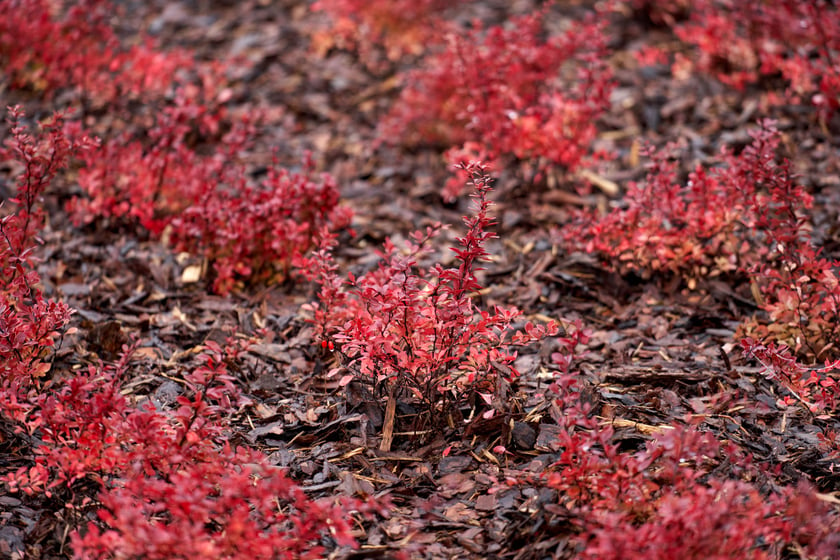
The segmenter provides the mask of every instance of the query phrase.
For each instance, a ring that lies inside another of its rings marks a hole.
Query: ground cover
[[[200,1],[0,0],[0,90],[7,117],[0,162],[0,556],[14,558],[769,558],[840,558],[839,368],[840,14],[832,1],[660,2],[655,0],[543,2],[352,0]]]

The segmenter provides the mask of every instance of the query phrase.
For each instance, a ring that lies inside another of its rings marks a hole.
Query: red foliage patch
[[[552,166],[575,169],[591,151],[590,145],[596,134],[595,121],[609,106],[611,75],[604,61],[606,46],[601,23],[593,18],[575,24],[563,32],[546,35],[545,24],[549,7],[537,12],[512,18],[508,25],[483,28],[477,22],[473,30],[453,32],[448,36],[445,50],[427,57],[420,68],[404,76],[406,86],[381,131],[384,141],[430,142],[457,149],[450,154],[451,163],[456,164],[464,151],[492,162],[501,158],[527,161],[542,171]],[[461,190],[464,175],[447,185],[446,196],[454,196]]]
[[[768,495],[746,482],[718,478],[710,471],[723,455],[736,466],[736,473],[752,478],[758,470],[733,445],[722,447],[710,433],[687,427],[669,426],[639,451],[622,451],[613,440],[613,430],[597,419],[587,404],[581,404],[578,382],[572,375],[562,375],[554,387],[558,408],[560,458],[542,478],[543,484],[557,492],[557,503],[546,507],[562,512],[577,530],[572,540],[576,557],[597,559],[664,560],[673,558],[730,560],[735,558],[776,559],[789,544],[817,557],[834,557],[840,542],[836,533],[840,521],[828,505],[819,501],[810,487],[786,488]]]
[[[739,89],[758,82],[760,78],[781,75],[788,85],[788,98],[795,102],[803,101],[815,105],[825,118],[840,108],[840,12],[835,2],[824,0],[785,0],[769,2],[740,2],[728,0],[702,0],[691,2],[685,9],[688,13],[688,22],[674,22],[673,18],[669,19],[680,39],[697,47],[700,53],[696,63],[701,70],[712,73],[723,82]],[[664,11],[673,6],[674,2],[665,2]]]
[[[519,374],[514,366],[516,349],[558,333],[558,324],[535,325],[528,323],[518,332],[513,326],[522,314],[514,308],[481,309],[474,301],[474,294],[482,288],[477,277],[480,263],[488,258],[484,243],[494,235],[486,230],[493,223],[488,213],[489,179],[483,166],[473,164],[463,167],[473,178],[475,215],[463,218],[468,230],[454,250],[455,266],[445,267],[439,264],[423,267],[418,264],[428,254],[428,242],[443,228],[439,224],[413,234],[403,252],[388,240],[379,254],[382,260],[378,267],[358,278],[350,275],[345,282],[338,275],[331,253],[334,244],[327,238],[302,272],[320,284],[319,301],[310,305],[317,336],[337,343],[349,372],[344,382],[356,377],[377,387],[390,386],[406,390],[424,404],[434,418],[455,408],[471,393],[479,388],[492,393],[496,377],[512,378]],[[570,330],[581,336],[580,326],[570,325]]]
[[[697,166],[684,184],[677,180],[677,162],[668,158],[674,147],[658,152],[651,151],[652,161],[645,181],[629,184],[622,204],[602,216],[595,210],[583,210],[559,232],[560,239],[571,249],[581,249],[604,256],[616,270],[623,272],[633,271],[646,276],[658,272],[681,274],[690,280],[746,269],[768,256],[771,250],[767,244],[772,232],[765,218],[776,213],[795,212],[796,208],[809,203],[808,195],[793,184],[786,164],[778,165],[775,160],[779,139],[772,123],[766,122],[761,129],[753,133],[753,143],[737,155],[726,149],[721,154],[722,166],[709,169]]]
[[[84,137],[74,140],[66,133],[64,117],[60,112],[44,123],[39,134],[33,137],[21,123],[24,117],[22,109],[10,108],[11,137],[7,146],[0,150],[0,159],[17,162],[21,167],[16,183],[17,192],[4,209],[5,213],[0,220],[0,386],[12,402],[36,379],[43,376],[49,370],[48,353],[60,336],[70,317],[71,309],[63,303],[45,298],[38,286],[40,279],[34,268],[35,258],[32,253],[38,243],[37,233],[43,226],[45,217],[40,205],[43,194],[58,172],[65,167],[73,154],[93,148],[93,142]]]
[[[48,2],[44,0],[9,0],[0,3],[0,59],[16,87],[27,87],[51,97],[57,89],[72,88],[88,102],[97,105],[124,105],[127,100],[147,100],[168,92],[178,71],[193,64],[188,53],[181,51],[159,52],[151,39],[143,38],[138,45],[124,46],[108,21],[114,11],[114,5],[109,0],[86,0],[74,2]]]
[[[37,203],[48,185],[75,151],[88,147],[89,140],[70,141],[61,114],[44,124],[41,136],[31,137],[19,123],[23,115],[18,108],[12,111],[11,149],[2,152],[22,164],[14,210],[0,221],[0,257],[4,264],[0,284],[0,359],[0,395],[4,403],[2,416],[35,441],[33,464],[3,478],[8,489],[62,501],[65,511],[75,516],[77,526],[70,535],[78,558],[112,558],[116,555],[160,559],[208,557],[252,558],[319,558],[325,553],[319,539],[330,535],[341,546],[352,546],[349,512],[359,507],[349,502],[343,505],[314,502],[258,451],[231,448],[229,417],[242,398],[227,369],[244,349],[233,342],[224,348],[207,341],[203,365],[184,375],[186,390],[172,410],[155,409],[150,403],[133,406],[120,391],[132,349],[125,348],[123,359],[113,367],[96,367],[39,385],[51,366],[45,358],[72,313],[67,305],[43,298],[31,251],[44,217]],[[97,502],[89,498],[90,484],[96,488]],[[83,522],[93,510],[98,521]]]

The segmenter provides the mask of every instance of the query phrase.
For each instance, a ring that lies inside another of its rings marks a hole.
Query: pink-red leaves
[[[28,387],[33,378],[43,377],[49,369],[49,364],[43,361],[69,319],[72,310],[62,303],[44,298],[38,286],[40,279],[34,268],[33,250],[38,244],[37,234],[44,222],[44,215],[40,205],[42,196],[59,171],[65,167],[72,156],[93,146],[93,142],[85,137],[75,139],[73,134],[68,134],[63,115],[57,114],[41,125],[41,131],[34,136],[20,123],[24,118],[22,110],[18,107],[9,109],[10,116],[11,136],[7,146],[0,150],[0,158],[7,161],[16,161],[22,169],[16,178],[16,192],[14,198],[8,201],[0,221],[0,389],[11,392],[5,398],[12,398],[13,393]]]
[[[840,50],[840,13],[836,4],[827,0],[782,0],[770,2],[733,2],[729,0],[695,0],[684,5],[689,19],[676,24],[673,17],[667,18],[680,39],[697,47],[698,54],[694,63],[700,70],[711,73],[724,83],[741,90],[765,77],[782,76],[788,85],[786,99],[796,103],[813,104],[826,119],[840,107],[840,61],[836,55]],[[657,9],[666,11],[674,7],[674,2],[648,1]],[[684,58],[681,63],[691,65],[691,61]]]
[[[376,62],[375,52],[378,47],[384,48],[387,59],[395,61],[407,54],[420,54],[429,44],[440,40],[441,29],[447,25],[441,16],[445,9],[452,7],[452,3],[445,0],[319,0],[313,4],[313,10],[327,12],[333,21],[328,31],[316,34],[314,38],[315,48],[324,51],[335,45],[356,48],[365,63],[374,66]]]
[[[593,18],[578,22],[561,34],[547,35],[543,26],[551,7],[547,6],[533,13],[513,18],[506,24],[483,29],[478,23],[473,30],[458,30],[448,35],[445,50],[427,57],[420,69],[405,76],[406,86],[382,129],[382,138],[386,141],[408,140],[436,143],[453,149],[449,158],[451,164],[477,158],[494,162],[501,159],[527,161],[542,171],[551,166],[572,170],[591,152],[590,145],[596,134],[594,122],[609,106],[611,75],[603,61],[606,48],[601,24]],[[447,185],[446,197],[459,194],[467,175],[462,173]]]
[[[352,375],[375,386],[388,385],[403,389],[422,402],[433,417],[457,405],[478,386],[495,386],[492,380],[499,376],[514,377],[519,374],[513,366],[517,348],[558,333],[558,326],[553,323],[538,326],[528,325],[523,333],[516,333],[512,323],[519,318],[520,312],[511,308],[482,309],[472,296],[483,287],[476,274],[488,255],[485,244],[494,235],[486,229],[492,225],[487,197],[490,187],[483,165],[471,164],[463,168],[473,176],[474,213],[464,218],[466,233],[457,239],[454,263],[448,267],[437,264],[424,266],[419,263],[429,257],[429,242],[441,229],[440,225],[431,226],[423,232],[415,232],[402,252],[388,240],[381,251],[382,260],[377,268],[359,277],[352,277],[346,283],[340,280],[331,253],[334,242],[325,238],[320,248],[306,264],[305,272],[320,285],[319,301],[308,306],[318,337],[336,341]]]
[[[660,152],[651,152],[652,160],[646,180],[628,185],[624,205],[602,216],[595,211],[581,211],[574,222],[561,229],[561,238],[567,247],[603,255],[620,272],[634,271],[648,277],[652,273],[665,272],[683,275],[692,286],[698,278],[744,270],[768,256],[766,237],[773,231],[767,219],[777,213],[784,214],[809,201],[809,197],[792,180],[787,163],[777,164],[774,156],[780,139],[772,122],[767,121],[753,134],[753,142],[738,156],[725,149],[720,156],[724,166],[709,169],[697,166],[684,184],[677,180],[677,163],[669,159],[673,151],[670,147]]]

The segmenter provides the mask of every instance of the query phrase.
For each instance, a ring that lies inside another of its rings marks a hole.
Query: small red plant
[[[623,208],[616,208],[604,217],[587,210],[559,233],[569,250],[581,249],[601,255],[609,260],[614,268],[622,272],[633,271],[646,276],[663,272],[683,275],[692,288],[700,278],[729,273],[749,275],[759,304],[769,314],[769,321],[758,318],[744,326],[743,333],[755,338],[767,338],[786,344],[798,354],[820,360],[837,357],[840,333],[840,283],[832,260],[820,257],[820,251],[813,246],[803,212],[811,203],[811,196],[795,181],[787,161],[777,162],[778,135],[772,122],[767,121],[753,135],[753,142],[737,156],[726,150],[721,156],[724,166],[708,170],[698,166],[683,186],[676,179],[677,165],[662,154],[655,154],[646,182],[629,184]]]
[[[336,44],[358,50],[362,59],[368,63],[375,62],[373,52],[377,46],[384,48],[386,57],[393,62],[408,54],[420,55],[429,44],[440,41],[442,30],[448,26],[442,15],[453,4],[444,0],[319,0],[313,4],[312,10],[327,12],[332,21],[331,29],[313,36],[317,48],[323,49]]]
[[[782,558],[785,547],[793,545],[818,557],[834,557],[839,543],[835,532],[840,522],[835,512],[819,501],[813,489],[803,485],[797,488],[784,488],[769,494],[761,492],[756,486],[738,478],[724,479],[711,472],[724,454],[737,466],[733,475],[744,478],[752,477],[756,468],[731,445],[724,449],[710,434],[691,427],[676,426],[665,428],[640,450],[623,451],[615,441],[612,428],[598,419],[588,405],[581,404],[577,378],[561,373],[554,387],[559,413],[556,418],[561,429],[558,435],[559,458],[541,478],[542,483],[557,492],[558,503],[551,506],[562,510],[573,528],[571,540],[575,558],[629,560],[686,558],[691,560],[745,558],[766,560]]]
[[[748,337],[741,340],[741,345],[746,355],[758,361],[763,368],[763,373],[767,378],[780,383],[791,395],[780,397],[777,404],[781,407],[804,405],[810,412],[821,415],[830,414],[837,410],[840,399],[840,385],[837,378],[837,371],[840,367],[840,359],[833,362],[826,361],[822,367],[808,367],[799,362],[787,346],[771,342],[766,345]]]
[[[123,133],[107,134],[100,150],[83,154],[79,183],[86,195],[73,200],[69,207],[78,223],[89,223],[100,217],[124,219],[138,224],[157,237],[169,226],[175,250],[192,252],[208,259],[213,267],[213,290],[224,294],[242,282],[284,279],[293,254],[310,249],[316,232],[324,225],[336,230],[349,224],[349,211],[337,207],[338,191],[331,178],[313,179],[310,162],[302,175],[274,169],[259,186],[248,180],[246,168],[238,160],[257,134],[251,116],[230,120],[224,103],[231,94],[226,88],[223,64],[197,64],[187,52],[159,52],[150,40],[132,48],[122,44],[107,19],[113,8],[107,0],[89,0],[53,7],[40,0],[0,1],[0,13],[10,16],[0,24],[0,58],[18,85],[35,84],[48,96],[69,88],[80,93],[85,105],[102,103],[111,111],[110,127]],[[127,99],[144,103],[144,111],[128,110]],[[32,31],[19,36],[20,28]]]
[[[347,518],[351,503],[340,505],[314,501],[257,451],[231,448],[225,441],[231,435],[227,420],[241,397],[226,366],[241,349],[237,343],[223,347],[208,342],[204,355],[205,363],[184,376],[187,392],[179,396],[174,410],[159,410],[148,406],[132,407],[120,392],[131,351],[114,367],[93,368],[77,374],[34,399],[24,427],[43,442],[35,449],[35,464],[4,478],[10,489],[46,495],[64,501],[67,512],[96,509],[96,520],[71,532],[76,558],[103,559],[118,556],[158,559],[210,557],[274,559],[321,558],[326,550],[318,541],[328,535],[342,546],[354,546]],[[80,484],[98,486],[100,490],[96,503],[75,497]]]
[[[132,46],[124,45],[108,21],[116,8],[109,0],[76,0],[72,2],[48,2],[44,0],[3,0],[0,4],[0,62],[16,87],[25,87],[50,97],[58,90],[69,89],[76,91],[85,103],[97,106],[109,104],[123,105],[127,99],[142,100],[161,96],[171,90],[178,72],[194,66],[193,58],[183,51],[160,52],[152,39],[144,38]]]
[[[684,184],[677,180],[678,163],[668,157],[673,148],[651,153],[652,161],[645,181],[629,184],[622,203],[603,216],[592,210],[585,210],[559,232],[561,240],[571,250],[579,249],[604,256],[620,272],[632,271],[646,276],[659,272],[684,275],[693,287],[697,279],[747,269],[768,256],[770,249],[767,244],[771,234],[764,217],[777,212],[787,212],[810,200],[800,187],[793,189],[787,164],[778,165],[775,160],[779,139],[772,122],[767,121],[753,135],[753,143],[737,155],[728,150],[721,151],[722,166],[708,169],[697,165]]]
[[[88,195],[71,201],[70,209],[78,222],[91,222],[99,216],[132,220],[157,237],[166,230],[173,249],[205,257],[213,267],[213,290],[223,295],[242,283],[285,279],[293,256],[311,249],[320,228],[327,227],[333,231],[349,226],[351,213],[339,204],[339,190],[328,174],[316,179],[311,158],[306,158],[302,174],[274,167],[259,184],[251,180],[241,156],[256,134],[256,126],[247,118],[239,119],[208,153],[199,154],[187,141],[194,132],[208,136],[220,135],[220,124],[225,113],[223,108],[200,104],[179,90],[173,105],[163,109],[145,142],[123,135],[105,143],[102,150],[85,158],[85,166],[79,173],[79,183]]]
[[[576,168],[591,151],[590,145],[596,134],[595,120],[610,107],[611,75],[604,61],[606,46],[601,24],[592,19],[577,23],[563,33],[547,35],[544,25],[549,6],[534,13],[513,18],[507,26],[494,26],[484,29],[478,23],[471,31],[450,33],[445,51],[427,57],[421,68],[404,76],[405,88],[382,129],[381,136],[386,142],[400,139],[438,144],[448,148],[459,148],[471,142],[492,161],[504,157],[528,162],[540,170],[555,166],[570,170]],[[451,197],[459,190],[450,185],[446,194]]]
[[[68,5],[53,13],[44,1],[0,2],[13,20],[0,23],[0,52],[13,75],[35,80],[43,79],[45,92],[52,93],[68,88],[83,89],[83,99],[108,103],[113,128],[124,132],[106,136],[100,150],[80,154],[83,166],[79,173],[79,184],[86,195],[72,200],[69,208],[78,223],[89,223],[99,218],[121,219],[138,224],[155,236],[162,236],[167,227],[175,249],[204,256],[213,266],[213,290],[224,294],[243,282],[285,278],[292,255],[310,249],[316,232],[324,225],[336,230],[349,224],[349,212],[337,206],[338,191],[331,178],[313,179],[310,161],[302,175],[275,169],[258,185],[249,180],[245,166],[238,160],[257,134],[251,116],[230,120],[224,104],[229,95],[222,78],[224,65],[199,65],[184,53],[165,53],[154,50],[152,42],[143,47],[124,48],[107,22],[110,4],[103,0],[94,0]],[[15,43],[1,31],[24,15],[11,8],[31,7],[32,45]],[[123,102],[128,98],[145,103],[143,111],[128,111]],[[78,43],[67,40],[52,44],[50,34],[79,38]],[[45,73],[42,79],[27,72],[40,68]]]
[[[734,2],[730,0],[703,0],[690,3],[688,22],[675,25],[675,32],[683,41],[695,45],[699,51],[698,67],[704,71],[712,73],[722,81],[739,89],[759,81],[762,76],[772,77],[780,74],[788,84],[788,99],[813,103],[826,116],[837,110],[840,105],[840,15],[836,3],[825,0],[785,0],[770,2]]]
[[[17,162],[21,168],[16,180],[17,193],[9,200],[0,219],[0,387],[9,392],[7,398],[14,400],[19,391],[28,388],[33,380],[45,375],[50,368],[47,353],[54,345],[69,320],[71,311],[65,304],[45,298],[38,286],[40,279],[34,267],[36,259],[33,253],[39,241],[37,236],[44,223],[44,214],[41,206],[42,196],[52,181],[73,155],[92,146],[93,142],[83,136],[74,142],[65,130],[64,116],[58,113],[41,125],[41,132],[33,137],[22,123],[24,116],[20,107],[9,108],[11,133],[7,146],[0,150],[0,160]]]
[[[201,156],[187,143],[192,132],[207,136],[219,134],[220,123],[224,115],[224,108],[201,104],[182,88],[177,91],[172,104],[162,107],[152,126],[145,130],[143,140],[133,138],[134,133],[126,132],[104,142],[100,150],[86,155],[83,160],[84,165],[79,174],[79,183],[87,196],[72,200],[69,208],[77,223],[89,223],[100,217],[130,218],[154,234],[160,234],[171,218],[198,199],[201,193],[207,190],[206,183],[217,184],[221,179],[226,161],[236,158],[237,152],[244,149],[247,135],[254,127],[247,121],[239,122],[239,127],[223,138],[224,148],[208,156]]]
[[[307,156],[302,173],[292,173],[284,169],[273,168],[258,186],[246,182],[243,168],[226,169],[227,181],[224,189],[211,182],[203,182],[202,196],[172,219],[171,241],[176,250],[202,254],[213,263],[215,272],[214,291],[225,294],[239,281],[281,280],[286,278],[293,259],[311,248],[322,228],[334,231],[350,226],[350,209],[339,205],[339,191],[332,177],[326,174],[319,178],[315,177],[313,161]]]
[[[477,387],[494,387],[492,380],[500,377],[511,378],[519,374],[514,366],[517,348],[558,333],[557,324],[538,325],[526,324],[523,330],[515,331],[513,324],[522,315],[514,308],[481,309],[473,298],[481,288],[478,277],[479,265],[489,257],[484,244],[494,235],[486,230],[492,224],[487,197],[490,187],[484,166],[471,164],[463,167],[473,178],[475,214],[464,218],[467,230],[454,248],[456,262],[450,268],[437,264],[426,267],[419,265],[429,254],[429,242],[443,227],[438,224],[414,233],[402,252],[388,240],[382,248],[380,266],[360,277],[350,275],[346,281],[339,277],[331,253],[334,243],[326,237],[304,271],[320,285],[319,301],[309,306],[318,339],[334,340],[348,372],[343,381],[348,382],[354,378],[381,388],[389,387],[406,391],[424,405],[435,420],[452,411]]]
[[[782,173],[776,176],[771,201],[757,212],[761,216],[757,226],[766,232],[771,250],[766,260],[755,262],[750,270],[760,296],[759,303],[769,316],[769,321],[755,321],[741,329],[756,337],[767,338],[783,343],[799,355],[815,360],[832,359],[840,355],[840,279],[836,270],[836,262],[821,256],[821,251],[813,244],[807,219],[801,210],[810,206],[810,198],[793,179],[785,166]]]

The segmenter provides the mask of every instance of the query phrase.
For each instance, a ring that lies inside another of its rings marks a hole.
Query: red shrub
[[[633,271],[647,276],[657,272],[681,273],[693,285],[695,279],[746,269],[767,257],[770,250],[767,243],[771,236],[763,217],[769,214],[788,211],[810,201],[806,193],[791,183],[787,165],[775,163],[775,151],[780,139],[769,121],[753,135],[753,142],[739,156],[725,149],[720,156],[724,166],[708,169],[697,166],[684,185],[677,181],[677,162],[668,159],[669,150],[652,154],[653,160],[645,181],[629,184],[622,204],[603,216],[592,210],[585,210],[560,231],[560,238],[567,247],[601,255],[610,261],[613,267],[622,272]]]
[[[315,46],[321,49],[327,48],[339,41],[346,47],[355,48],[366,63],[374,62],[373,50],[379,46],[383,47],[389,60],[395,61],[407,54],[419,54],[426,49],[429,43],[439,41],[443,28],[448,26],[440,15],[453,4],[444,0],[319,0],[312,5],[313,10],[326,12],[333,21],[330,30],[314,35]]]
[[[201,154],[189,144],[192,135],[218,136],[225,117],[225,109],[215,103],[201,104],[196,94],[189,94],[182,88],[178,92],[172,105],[163,108],[144,140],[133,140],[127,133],[105,143],[101,151],[87,155],[78,180],[88,196],[73,200],[69,207],[78,222],[90,222],[99,217],[129,218],[158,237],[168,226],[168,237],[175,250],[204,256],[213,265],[213,290],[225,294],[239,283],[284,279],[293,256],[310,249],[319,230],[325,226],[333,231],[350,225],[350,211],[338,205],[339,192],[331,177],[313,178],[313,163],[308,158],[304,163],[305,170],[300,175],[276,168],[270,169],[267,177],[258,184],[251,180],[241,156],[256,135],[256,128],[247,117],[237,121],[212,149]]]
[[[793,349],[795,353],[819,360],[840,355],[840,284],[835,261],[821,257],[820,250],[813,245],[806,217],[800,211],[808,206],[811,200],[793,180],[785,168],[784,174],[780,175],[771,192],[772,198],[765,208],[759,208],[761,217],[757,226],[766,232],[771,250],[767,260],[753,262],[750,271],[760,294],[759,303],[770,314],[767,324],[753,322],[745,326],[743,331],[754,336],[767,337],[783,343]]]
[[[108,21],[116,9],[109,0],[77,0],[57,3],[44,0],[2,0],[0,4],[0,62],[16,87],[27,87],[51,97],[58,89],[70,88],[81,94],[84,100],[99,105],[114,104],[123,105],[128,98],[142,100],[162,95],[170,90],[179,70],[193,67],[192,57],[181,51],[159,52],[151,39],[145,38],[138,45],[124,46]]]
[[[16,179],[17,192],[0,220],[0,384],[8,399],[16,399],[19,391],[28,387],[33,379],[45,375],[51,366],[45,359],[68,322],[71,310],[62,303],[44,298],[42,291],[38,287],[40,279],[34,268],[35,259],[33,252],[39,241],[37,236],[44,223],[44,215],[40,205],[42,196],[59,171],[64,168],[72,155],[91,146],[93,142],[83,137],[74,142],[66,135],[63,115],[59,114],[42,124],[42,132],[33,137],[22,124],[23,114],[20,108],[11,108],[10,115],[11,137],[6,148],[0,149],[0,160],[17,162],[22,168]]]
[[[223,138],[223,147],[208,156],[201,156],[187,144],[192,133],[208,136],[219,134],[220,122],[225,114],[224,107],[203,105],[193,98],[186,95],[185,88],[180,88],[172,104],[161,108],[152,126],[145,130],[145,139],[134,139],[135,134],[127,132],[104,142],[100,150],[86,154],[83,160],[84,166],[79,173],[79,183],[87,196],[71,201],[69,209],[78,223],[89,223],[100,217],[132,218],[154,234],[159,234],[172,217],[194,202],[207,190],[206,183],[219,184],[228,160],[235,159],[239,151],[244,148],[247,136],[240,128]],[[240,127],[252,131],[247,121],[240,123]]]
[[[151,41],[142,47],[123,47],[108,20],[114,7],[104,0],[89,0],[63,5],[53,14],[46,2],[34,0],[0,2],[0,12],[9,17],[0,24],[0,59],[16,79],[38,82],[48,95],[67,87],[82,91],[83,101],[107,104],[111,129],[125,131],[105,140],[101,150],[82,154],[84,166],[79,173],[79,183],[87,196],[74,199],[68,207],[78,223],[89,223],[100,217],[130,219],[159,237],[169,225],[174,249],[202,255],[214,266],[213,290],[226,294],[239,282],[284,279],[292,256],[311,247],[316,232],[325,225],[334,230],[349,225],[349,211],[338,208],[338,190],[330,178],[312,180],[310,163],[302,175],[274,169],[259,186],[248,180],[247,168],[238,161],[242,152],[252,143],[257,132],[249,116],[230,123],[224,103],[228,96],[221,64],[198,64],[185,52],[164,53],[155,50]],[[145,103],[140,111],[125,105],[128,99]],[[32,31],[19,36],[19,28]]]
[[[332,242],[325,240],[304,271],[320,285],[319,302],[310,305],[317,337],[336,342],[336,348],[345,358],[349,372],[342,381],[347,383],[354,377],[378,387],[395,387],[406,390],[424,404],[433,417],[456,406],[478,386],[494,388],[492,381],[498,376],[511,377],[519,374],[513,366],[517,348],[558,332],[558,325],[526,325],[523,331],[514,332],[513,324],[521,314],[514,308],[480,309],[472,297],[481,287],[477,275],[479,264],[488,257],[484,243],[493,236],[485,229],[493,223],[487,212],[490,204],[486,197],[490,187],[483,167],[473,164],[464,168],[473,176],[476,206],[474,216],[464,218],[468,232],[458,240],[460,247],[453,247],[457,263],[448,269],[438,264],[425,268],[418,263],[428,256],[429,241],[443,228],[439,224],[415,233],[403,252],[387,240],[380,255],[382,260],[377,268],[357,278],[350,274],[347,281],[340,280],[331,256]]]
[[[576,380],[570,375],[560,375],[556,388],[560,413],[557,419],[562,429],[556,443],[561,449],[559,458],[542,478],[544,484],[557,491],[557,504],[551,506],[562,511],[575,529],[571,537],[575,557],[597,559],[648,560],[680,558],[730,560],[734,558],[781,559],[786,547],[792,544],[817,557],[835,557],[839,542],[836,533],[840,520],[808,487],[786,488],[768,495],[747,482],[723,479],[710,473],[722,451],[711,434],[681,427],[665,430],[644,448],[637,451],[621,451],[613,439],[612,429],[602,425],[587,406],[580,403]],[[733,475],[749,475],[749,461],[733,448],[724,450],[732,464],[739,465]]]
[[[142,557],[152,559],[211,557],[276,559],[317,558],[325,554],[319,539],[330,535],[341,546],[353,546],[348,517],[350,502],[341,506],[313,501],[258,451],[231,448],[224,440],[231,435],[227,419],[240,397],[225,365],[242,349],[234,345],[223,348],[208,342],[203,365],[185,376],[188,392],[178,398],[175,410],[157,410],[148,405],[130,406],[120,391],[129,353],[115,367],[93,368],[58,384],[53,393],[40,395],[34,399],[25,428],[42,439],[33,465],[5,478],[12,490],[47,494],[65,502],[69,511],[89,511],[90,501],[74,497],[80,480],[99,488],[96,518],[82,531],[71,534],[77,558]]]
[[[744,325],[743,334],[782,342],[799,354],[818,359],[837,356],[840,345],[840,279],[831,260],[820,257],[820,251],[813,246],[803,212],[811,203],[811,197],[795,181],[788,162],[777,163],[775,153],[780,139],[769,121],[753,134],[753,142],[738,156],[724,150],[721,158],[725,166],[707,170],[697,166],[684,186],[676,181],[676,163],[656,154],[646,182],[629,184],[623,206],[602,217],[591,211],[584,211],[560,232],[561,241],[571,250],[580,249],[604,256],[619,272],[634,271],[646,275],[662,272],[684,275],[692,288],[698,279],[730,272],[749,274],[759,305],[769,314],[769,322],[759,318]]]
[[[742,89],[748,84],[757,82],[761,76],[772,76],[780,73],[788,84],[790,97],[795,101],[804,97],[806,102],[812,102],[826,115],[840,107],[840,15],[836,3],[825,0],[785,0],[769,2],[738,2],[730,0],[703,0],[690,3],[690,20],[674,28],[681,39],[698,47],[700,54],[697,64],[702,70],[713,73],[723,82]]]
[[[834,374],[838,366],[836,359],[840,349],[840,284],[835,261],[821,257],[820,250],[813,246],[807,219],[798,210],[809,205],[809,198],[793,180],[785,165],[774,178],[771,196],[764,207],[757,208],[759,219],[756,226],[767,232],[770,250],[767,260],[754,262],[750,269],[759,297],[759,303],[768,314],[768,320],[753,320],[742,327],[742,333],[750,334],[740,342],[747,353],[762,364],[768,377],[781,383],[793,395],[779,400],[782,406],[800,402],[815,413],[829,413],[835,410],[840,396]],[[824,367],[808,367],[797,361],[796,354],[815,360],[825,360]],[[765,344],[753,339],[752,335],[772,341]]]
[[[163,560],[200,558],[272,559],[324,558],[325,550],[320,539],[332,537],[341,546],[352,546],[356,543],[350,535],[347,509],[311,500],[292,482],[256,452],[224,448],[196,463],[190,463],[164,476],[152,477],[132,472],[113,489],[100,496],[103,508],[98,514],[104,528],[92,524],[85,535],[74,534],[73,542],[77,557],[83,559],[101,559],[119,557],[138,557]]]
[[[801,404],[807,407],[810,412],[822,415],[831,414],[836,411],[840,402],[840,389],[835,375],[840,366],[840,359],[833,362],[826,361],[824,367],[809,367],[800,363],[788,347],[771,342],[766,345],[748,337],[741,340],[741,345],[747,355],[758,361],[764,369],[762,373],[769,379],[779,382],[792,395],[778,398],[777,404],[781,408]]]
[[[689,560],[780,559],[788,544],[807,545],[823,557],[836,551],[837,541],[830,528],[818,525],[824,523],[836,527],[837,521],[814,495],[812,489],[788,490],[779,495],[764,496],[754,486],[738,481],[725,481],[712,478],[704,484],[686,481],[679,488],[667,488],[651,503],[650,514],[642,523],[620,515],[600,513],[591,533],[591,539],[580,557],[602,560],[664,560],[679,558]],[[804,510],[794,517],[790,512]]]
[[[244,169],[226,166],[225,173],[233,175],[223,190],[209,182],[202,183],[203,188],[195,202],[172,219],[171,239],[175,250],[204,254],[213,264],[216,276],[213,287],[216,292],[227,293],[237,280],[281,280],[286,278],[293,258],[311,248],[320,230],[334,231],[349,226],[351,215],[349,208],[339,206],[339,191],[332,177],[325,174],[318,180],[314,178],[314,163],[307,157],[302,174],[292,173],[284,169],[271,169],[267,177],[258,185],[249,184],[244,177]]]
[[[608,108],[611,89],[610,73],[604,61],[605,43],[601,24],[591,19],[576,23],[563,33],[547,36],[544,27],[548,7],[535,13],[514,18],[505,26],[494,26],[484,30],[477,22],[474,30],[449,34],[446,50],[427,58],[421,68],[404,76],[405,88],[382,129],[381,136],[385,141],[431,142],[455,148],[471,141],[492,160],[505,156],[528,161],[542,170],[551,165],[574,170],[589,152],[596,133],[594,121]]]

